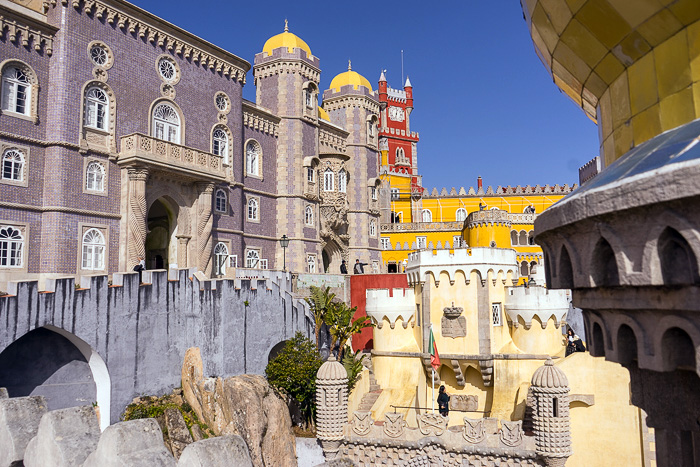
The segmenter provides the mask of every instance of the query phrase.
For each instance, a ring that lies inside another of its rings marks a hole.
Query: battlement
[[[461,272],[465,279],[465,284],[469,284],[472,271],[476,272],[484,286],[490,272],[494,286],[499,277],[505,285],[508,278],[516,284],[519,276],[515,250],[483,247],[475,247],[450,250],[435,250],[431,249],[409,253],[406,271],[408,278],[409,285],[425,282],[431,275],[437,287],[440,283],[440,276],[443,272],[447,274],[451,285],[454,285],[457,272]]]
[[[565,290],[550,290],[542,286],[520,287],[507,287],[504,308],[509,319],[517,329],[519,325],[519,317],[525,324],[525,329],[530,329],[533,318],[537,317],[542,324],[542,328],[545,329],[551,317],[557,329],[566,318],[569,307],[569,292]]]
[[[591,179],[601,172],[602,168],[602,162],[600,156],[596,156],[591,160],[578,169],[579,177],[579,183],[582,184]]]
[[[428,195],[428,189],[423,197],[428,198],[461,197],[492,195],[494,196],[509,195],[534,194],[558,194],[565,195],[570,193],[578,187],[577,183],[570,186],[567,183],[562,186],[557,184],[553,186],[547,185],[543,186],[537,185],[533,187],[529,185],[523,187],[519,185],[515,187],[509,186],[503,187],[498,185],[495,190],[492,186],[488,186],[487,189],[470,187],[467,191],[463,186],[457,191],[453,186],[449,191],[443,187],[439,192],[437,188],[432,189]]]
[[[387,94],[389,101],[394,101],[398,102],[405,103],[407,98],[405,90],[401,90],[392,88],[391,87],[387,87]]]
[[[389,321],[391,329],[394,329],[396,321],[399,317],[402,318],[404,330],[408,325],[410,320],[415,314],[416,309],[415,294],[412,288],[396,288],[392,289],[366,289],[366,313],[372,319],[380,330],[383,326],[384,319]]]
[[[407,132],[402,129],[396,129],[389,127],[381,127],[377,130],[382,134],[387,134],[400,136],[405,137],[409,139],[413,139],[417,142],[419,138],[419,132],[413,132],[411,131]]]

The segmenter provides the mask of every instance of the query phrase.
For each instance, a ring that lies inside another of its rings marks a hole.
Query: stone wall
[[[10,295],[0,298],[0,366],[6,352],[24,356],[21,362],[14,361],[13,371],[27,380],[44,381],[37,373],[52,368],[51,384],[23,388],[10,396],[45,395],[50,410],[97,401],[107,421],[117,421],[125,406],[137,395],[164,393],[179,385],[182,359],[188,347],[200,347],[205,364],[205,375],[229,376],[246,373],[263,374],[271,348],[300,331],[308,336],[313,334],[313,321],[305,304],[291,295],[291,274],[269,271],[265,280],[247,279],[205,280],[201,274],[186,269],[166,271],[145,271],[141,287],[136,273],[114,274],[111,285],[107,276],[92,276],[47,280],[46,291],[40,292],[37,281],[11,282]],[[31,338],[35,334],[48,331],[62,336],[78,349],[84,358],[65,359],[66,352],[48,352],[40,350],[44,341]],[[85,367],[90,368],[95,390],[86,392]],[[80,388],[72,396],[67,394],[73,387]],[[56,362],[60,357],[68,363]]]

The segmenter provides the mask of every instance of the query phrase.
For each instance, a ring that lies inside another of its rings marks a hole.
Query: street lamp
[[[279,240],[281,246],[283,250],[283,255],[284,267],[283,271],[286,272],[286,248],[288,247],[289,243],[289,238],[285,235],[283,235]]]

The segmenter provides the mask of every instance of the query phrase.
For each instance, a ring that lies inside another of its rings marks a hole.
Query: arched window
[[[513,246],[517,246],[518,244],[518,232],[515,230],[511,230],[511,243]]]
[[[308,272],[311,273],[315,273],[316,271],[316,255],[307,255],[307,260]]]
[[[313,210],[311,206],[306,206],[305,211],[305,224],[309,225],[313,225]]]
[[[153,115],[153,129],[155,138],[178,144],[180,144],[181,122],[178,114],[174,107],[167,103],[160,103],[154,108]]]
[[[460,208],[456,210],[455,218],[457,222],[462,222],[467,219],[466,218],[467,216],[467,212],[465,208]]]
[[[24,158],[24,154],[18,149],[6,149],[3,154],[3,161],[2,180],[23,181],[25,159]]]
[[[216,275],[224,275],[226,272],[226,267],[229,254],[227,246],[224,243],[220,242],[216,244],[214,251],[215,267]]]
[[[248,202],[248,220],[258,220],[258,202],[256,198],[250,198]]]
[[[324,191],[334,191],[334,173],[330,167],[324,171]]]
[[[391,199],[394,200],[398,200],[400,196],[400,192],[398,188],[391,188]]]
[[[226,192],[222,189],[217,189],[215,195],[215,210],[219,212],[227,212],[227,197]]]
[[[429,209],[425,209],[423,210],[422,211],[422,222],[432,222],[432,214],[430,210]]]
[[[9,67],[3,72],[2,79],[2,108],[3,110],[25,115],[30,114],[32,88],[30,80],[26,73],[19,68],[15,67]]]
[[[369,229],[369,233],[370,237],[372,237],[376,236],[376,224],[375,220],[371,220],[370,223]]]
[[[519,232],[519,243],[521,246],[525,246],[528,245],[527,233],[523,230]]]
[[[249,141],[246,146],[246,171],[248,175],[256,176],[260,176],[260,165],[261,149],[259,144],[255,141]]]
[[[260,259],[260,255],[258,251],[259,250],[249,250],[246,255],[246,267],[249,268],[254,268],[258,266]]]
[[[98,162],[90,162],[87,167],[86,174],[86,190],[93,191],[104,192],[104,178],[105,172],[104,168],[102,164]]]
[[[339,192],[346,193],[347,189],[347,172],[343,169],[342,168],[338,174],[338,186]]]
[[[82,269],[87,270],[103,270],[105,266],[105,240],[103,234],[98,230],[93,228],[88,230],[83,236],[82,243]]]
[[[107,131],[108,127],[107,119],[109,114],[108,110],[109,102],[106,93],[102,90],[96,87],[88,88],[86,95],[86,99],[84,120],[84,126],[92,128]]]
[[[529,231],[528,234],[528,244],[531,245],[535,245],[534,231]]]
[[[527,261],[522,261],[520,267],[520,275],[524,277],[529,275],[529,265]]]
[[[11,226],[0,228],[0,267],[22,267],[23,263],[23,251],[24,239],[22,233],[17,229]]]
[[[228,155],[229,139],[227,133],[221,127],[217,127],[213,130],[212,139],[212,150],[213,154],[218,155],[224,158],[224,162],[228,164]]]

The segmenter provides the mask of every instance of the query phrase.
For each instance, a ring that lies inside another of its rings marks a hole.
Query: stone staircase
[[[365,394],[363,396],[358,407],[358,411],[371,411],[372,407],[382,392],[382,388],[378,385],[374,375],[372,367],[370,365],[369,370],[369,391]]]

